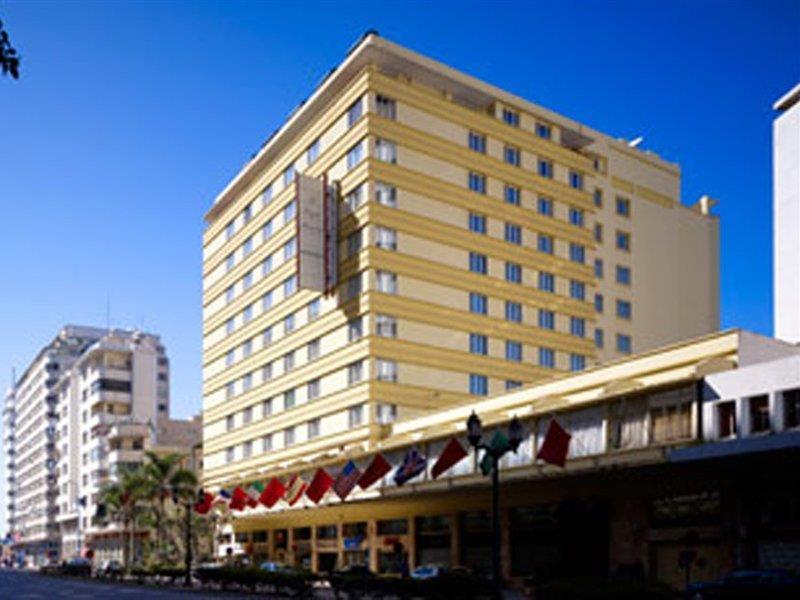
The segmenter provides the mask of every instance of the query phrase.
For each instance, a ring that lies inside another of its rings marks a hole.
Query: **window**
[[[599,313],[603,313],[604,307],[604,298],[602,294],[596,293],[594,298],[594,302],[595,312]]]
[[[273,262],[272,255],[266,256],[262,264],[262,277],[269,275],[272,271],[273,266]]]
[[[473,354],[486,355],[488,351],[488,344],[487,337],[484,335],[473,333],[469,334],[469,351]]]
[[[484,135],[474,132],[470,131],[468,137],[468,145],[470,149],[476,152],[483,153],[485,154],[486,150],[486,138]]]
[[[604,271],[603,264],[603,260],[597,257],[594,262],[594,273],[596,278],[602,279]]]
[[[632,352],[632,343],[630,335],[618,334],[616,339],[617,343],[617,351],[622,353],[629,354]]]
[[[397,250],[397,232],[393,229],[378,226],[376,229],[376,246],[379,248],[393,251]]]
[[[397,417],[397,404],[389,404],[379,403],[376,408],[376,413],[378,424],[388,424],[394,422]]]
[[[320,152],[320,141],[318,137],[308,148],[306,152],[307,160],[307,165],[312,165],[316,161],[319,156]]]
[[[252,216],[252,204],[248,204],[243,210],[242,215],[243,219],[243,223],[246,224],[251,220]]]
[[[297,240],[293,237],[288,240],[284,245],[283,249],[284,261],[288,261],[296,255],[297,245]]]
[[[550,348],[541,347],[539,350],[539,366],[546,368],[555,368],[555,351]]]
[[[376,275],[378,292],[379,291],[389,294],[397,294],[397,277],[396,273],[380,270],[378,270]]]
[[[362,290],[362,276],[360,273],[351,277],[346,281],[344,299],[349,300],[354,298],[360,294]]]
[[[361,381],[363,377],[363,361],[359,361],[348,365],[347,370],[347,376],[348,384],[352,385]]]
[[[235,328],[234,322],[234,318],[232,317],[226,321],[226,335],[228,335],[232,334]]]
[[[519,127],[519,113],[510,109],[504,108],[502,111],[502,119],[505,123],[515,127]]]
[[[569,176],[569,184],[571,188],[582,190],[583,188],[583,175],[580,173],[574,171],[570,171]]]
[[[784,426],[787,429],[799,427],[800,423],[800,388],[783,391],[781,395],[783,404]]]
[[[510,185],[505,185],[504,190],[504,198],[507,203],[518,206],[520,205],[520,196],[521,196],[519,187],[514,186]]]
[[[469,270],[472,272],[482,274],[487,274],[487,257],[483,254],[478,253],[474,252],[470,252],[469,257]]]
[[[538,314],[538,325],[540,328],[552,330],[555,329],[555,314],[553,311],[545,309],[539,309]]]
[[[263,381],[268,381],[272,379],[273,375],[273,363],[269,362],[264,365],[262,369],[262,377]]]
[[[734,401],[726,401],[717,404],[717,416],[719,436],[721,438],[735,437],[737,429],[735,403]]]
[[[585,284],[582,282],[574,280],[570,280],[570,297],[581,301],[585,300]]]
[[[584,355],[572,353],[570,356],[570,370],[574,372],[583,371],[585,368],[586,360]]]
[[[244,409],[243,414],[243,422],[244,424],[248,424],[252,422],[252,418],[253,414],[252,407],[248,407]]]
[[[284,298],[288,297],[292,295],[296,292],[297,288],[297,279],[296,275],[292,275],[286,279],[283,283],[283,290]]]
[[[262,418],[265,418],[271,415],[273,411],[273,399],[269,398],[262,402]]]
[[[272,436],[271,434],[267,434],[262,437],[262,451],[264,452],[271,451],[272,449]]]
[[[505,346],[505,352],[506,360],[518,362],[522,361],[522,345],[520,342],[507,340]]]
[[[594,239],[596,243],[602,243],[603,239],[603,225],[597,222],[594,226]]]
[[[505,262],[505,275],[506,281],[519,284],[522,283],[522,268],[519,264],[511,262]]]
[[[363,146],[361,142],[360,142],[355,145],[347,152],[346,159],[347,169],[350,170],[354,168],[358,163],[360,163],[363,157]]]
[[[231,221],[226,225],[225,230],[225,239],[226,241],[230,240],[233,236],[235,232],[235,221]]]
[[[232,285],[226,289],[225,294],[225,300],[226,304],[228,304],[233,301],[233,300],[235,296],[234,290],[234,286]]]
[[[552,236],[542,234],[538,234],[537,239],[537,250],[544,253],[550,254],[554,254],[554,240]]]
[[[346,195],[344,199],[344,203],[350,212],[353,212],[361,205],[363,200],[362,187],[360,184],[359,186]]]
[[[272,290],[268,290],[262,297],[262,311],[266,311],[270,310],[273,305],[273,294]]]
[[[226,462],[229,463],[233,462],[235,459],[235,448],[233,447],[230,447],[226,448]]]
[[[470,231],[482,234],[486,234],[486,218],[485,216],[470,212],[468,219],[468,224]]]
[[[317,359],[320,355],[321,349],[320,351],[321,346],[320,337],[312,340],[307,343],[307,360],[310,361]]]
[[[488,395],[488,378],[484,375],[470,374],[469,379],[469,393],[475,395],[484,396]]]
[[[553,164],[551,161],[539,159],[538,162],[537,172],[539,176],[546,178],[553,178]]]
[[[511,243],[519,245],[523,244],[522,243],[522,231],[520,226],[506,222],[505,227],[505,241]]]
[[[351,428],[356,427],[362,425],[363,421],[363,405],[359,405],[348,408],[348,426]]]
[[[292,332],[295,328],[295,316],[293,313],[288,315],[284,319],[284,334],[287,335]]]
[[[616,282],[623,285],[631,285],[631,272],[630,268],[625,266],[617,265],[616,268]]]
[[[395,317],[388,315],[378,314],[376,318],[376,332],[378,336],[391,338],[395,338],[397,335],[397,322]]]
[[[395,143],[390,141],[378,138],[375,144],[376,158],[381,161],[393,164],[397,162],[397,147]]]
[[[249,357],[252,352],[252,340],[246,340],[242,345],[242,352],[243,358]]]
[[[284,224],[292,220],[296,215],[296,202],[292,199],[283,209],[283,218]]]
[[[316,319],[320,315],[321,307],[321,302],[320,298],[316,298],[310,302],[307,306],[307,317],[308,321],[312,321]]]
[[[273,190],[271,185],[267,185],[269,186],[265,187],[261,194],[262,202],[262,206],[265,207],[272,201],[273,195]]]
[[[604,330],[600,328],[596,328],[594,334],[595,346],[599,349],[604,347]]]
[[[242,312],[242,319],[244,324],[248,323],[252,318],[252,305],[249,305],[244,308]]]
[[[226,367],[229,367],[233,365],[235,361],[235,351],[232,349],[226,353]]]
[[[283,364],[284,372],[287,372],[293,369],[295,365],[295,355],[294,351],[290,351],[284,355],[283,360]]]
[[[520,151],[518,148],[511,146],[505,146],[503,156],[506,163],[516,166],[520,166]]]
[[[235,262],[234,254],[232,253],[231,253],[226,257],[225,262],[225,268],[226,272],[228,272],[234,268]]]
[[[581,264],[585,263],[585,248],[583,245],[571,242],[569,248],[569,252],[570,260]]]
[[[318,437],[320,434],[320,420],[321,419],[317,418],[312,420],[307,423],[307,438],[312,439]]]
[[[628,320],[630,320],[632,316],[632,306],[630,302],[622,299],[617,299],[616,304],[616,313],[617,317]]]
[[[353,319],[348,322],[348,341],[353,342],[359,340],[362,336],[362,317],[358,317]]]
[[[553,203],[552,199],[544,197],[539,197],[537,203],[537,210],[539,214],[546,216],[553,216]]]
[[[584,212],[580,209],[569,207],[569,220],[570,224],[579,227],[583,227],[584,223]]]
[[[397,364],[395,360],[376,359],[376,376],[378,381],[397,382]]]
[[[291,389],[284,392],[283,396],[284,404],[284,410],[290,409],[294,407],[296,398],[294,389]]]
[[[630,234],[622,231],[617,231],[616,236],[616,247],[621,250],[626,251],[630,251]]]
[[[396,207],[396,188],[393,186],[385,183],[377,182],[375,185],[375,200],[380,204],[391,207]]]
[[[551,139],[551,126],[541,123],[537,123],[535,127],[535,132],[536,136],[545,139]]]
[[[583,318],[571,316],[570,319],[570,334],[574,336],[581,337],[585,337],[585,321]]]
[[[505,317],[507,321],[514,322],[522,322],[522,307],[520,303],[511,301],[506,301],[505,306]]]
[[[377,114],[382,117],[393,120],[396,120],[396,104],[395,100],[380,94],[376,95],[376,102]]]
[[[252,385],[252,373],[246,373],[242,378],[242,385],[243,391],[247,391],[251,389]]]
[[[247,256],[252,252],[253,246],[253,241],[252,237],[253,236],[249,237],[243,242],[242,249],[243,258]]]
[[[601,189],[595,188],[593,195],[593,201],[595,206],[599,208],[603,207],[603,193]]]
[[[295,169],[294,165],[289,165],[284,171],[282,175],[283,182],[284,186],[288,186],[294,182],[295,178]]]
[[[316,399],[320,396],[321,383],[319,378],[315,378],[307,383],[307,396],[309,401]]]
[[[253,276],[253,272],[251,271],[244,275],[242,281],[243,287],[243,291],[245,291],[251,287],[252,286]]]
[[[555,292],[555,277],[553,274],[545,272],[540,272],[538,278],[538,286],[539,290],[544,291],[551,292]]]
[[[486,177],[483,175],[474,172],[470,172],[468,176],[468,186],[471,191],[482,194],[486,194]]]
[[[283,434],[284,440],[284,446],[288,447],[295,443],[295,431],[294,427],[289,427],[284,430]]]
[[[505,387],[506,391],[510,391],[522,387],[522,382],[517,380],[506,380],[505,385]]]
[[[230,431],[234,429],[235,425],[235,419],[234,415],[228,415],[226,418],[226,431]]]
[[[757,433],[769,431],[771,427],[770,422],[768,395],[761,395],[749,398],[750,428],[750,433]]]
[[[473,313],[486,315],[488,311],[488,300],[486,295],[474,292],[469,293],[469,311]]]
[[[362,100],[363,99],[359,98],[348,108],[347,113],[347,120],[348,128],[352,127],[360,118],[362,115],[363,110],[362,105]]]
[[[353,232],[347,236],[346,243],[346,249],[347,257],[351,257],[358,253],[362,247],[362,230],[358,230]]]
[[[621,216],[626,217],[630,217],[630,200],[626,198],[622,197],[616,197],[616,213]]]

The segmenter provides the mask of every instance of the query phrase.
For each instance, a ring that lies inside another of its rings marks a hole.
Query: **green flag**
[[[253,481],[250,485],[246,490],[249,496],[254,500],[258,501],[260,495],[264,488],[263,484],[258,481]]]
[[[490,441],[489,446],[492,452],[485,451],[482,459],[480,463],[481,472],[485,475],[491,474],[493,463],[492,453],[496,456],[501,456],[511,448],[507,436],[500,430],[496,430]]]

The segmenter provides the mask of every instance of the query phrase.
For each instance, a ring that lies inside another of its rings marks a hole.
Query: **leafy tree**
[[[134,554],[135,529],[143,520],[147,507],[147,499],[151,494],[151,485],[143,470],[139,468],[134,470],[122,470],[118,481],[107,484],[101,491],[100,498],[100,516],[104,516],[120,524],[123,530],[123,537],[128,537],[123,547],[123,563],[127,569],[132,565]]]
[[[15,79],[19,79],[19,74],[20,58],[16,51],[12,46],[9,39],[8,33],[4,30],[2,21],[0,19],[0,69],[4,75],[9,75]]]

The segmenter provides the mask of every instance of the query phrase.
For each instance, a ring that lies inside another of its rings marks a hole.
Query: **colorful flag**
[[[234,489],[229,505],[232,510],[240,511],[244,509],[247,503],[249,497],[245,491],[240,487],[238,486]]]
[[[213,503],[214,499],[214,495],[209,492],[204,492],[202,499],[197,502],[194,507],[195,511],[199,514],[207,514],[211,510]]]
[[[246,491],[248,495],[247,505],[252,508],[255,508],[258,504],[261,492],[263,492],[264,486],[259,481],[254,481],[249,486]]]
[[[459,462],[469,454],[464,448],[457,438],[453,437],[447,444],[432,468],[431,473],[432,478],[435,479],[440,475]]]
[[[278,478],[273,477],[261,494],[259,500],[262,504],[268,508],[272,508],[286,493],[286,489],[282,483]]]
[[[213,503],[214,505],[223,504],[227,506],[231,498],[231,491],[226,489],[222,488],[217,492],[217,495]]]
[[[542,444],[537,454],[536,458],[557,466],[564,467],[569,449],[569,443],[572,436],[554,419],[552,419],[549,426]]]
[[[351,459],[343,468],[333,484],[333,490],[343,502],[354,488],[361,476],[361,472]]]
[[[292,506],[301,498],[307,487],[307,483],[296,473],[290,480],[287,486],[285,498],[289,505]]]
[[[306,495],[310,500],[316,504],[318,504],[333,484],[333,479],[324,469],[318,468],[313,478],[306,491]]]
[[[366,489],[384,476],[391,470],[391,466],[382,454],[378,453],[358,480],[358,484],[362,489]]]
[[[416,448],[412,448],[406,455],[403,461],[394,474],[394,481],[399,486],[414,478],[424,471],[428,460],[418,452]]]
[[[492,471],[493,465],[493,456],[501,456],[510,449],[510,445],[508,437],[499,429],[494,432],[489,444],[492,452],[485,451],[479,465],[482,473],[485,475],[489,475]]]

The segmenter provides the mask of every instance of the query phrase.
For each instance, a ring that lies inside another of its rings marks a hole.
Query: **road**
[[[179,590],[159,589],[148,587],[45,576],[32,572],[0,569],[0,599],[19,600],[44,600],[69,599],[104,600],[108,598],[119,600],[136,600],[143,598],[159,600],[182,599],[189,598],[199,600],[214,598],[223,598],[228,599],[247,598],[251,600],[255,597],[225,593],[204,593],[199,591],[187,592]]]

